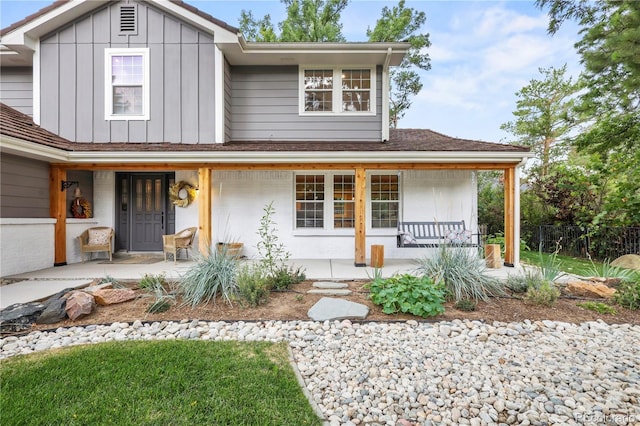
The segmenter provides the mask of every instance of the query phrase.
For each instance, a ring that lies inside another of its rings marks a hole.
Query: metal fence
[[[614,259],[626,254],[640,254],[640,227],[603,227],[596,229],[567,225],[558,226],[550,225],[542,225],[538,226],[523,226],[521,230],[522,239],[525,240],[530,249],[535,251],[540,249],[544,252],[551,253],[557,250],[559,253],[576,257],[587,257],[587,253],[593,258],[602,259]]]

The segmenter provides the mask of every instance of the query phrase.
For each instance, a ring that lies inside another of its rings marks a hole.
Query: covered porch
[[[500,170],[504,173],[505,206],[505,238],[506,244],[505,265],[512,266],[519,264],[519,226],[519,163],[513,161],[495,162],[483,162],[471,161],[455,163],[439,161],[433,157],[430,162],[394,162],[385,163],[373,160],[367,163],[335,162],[280,163],[266,162],[232,162],[171,164],[171,169],[165,164],[83,164],[52,164],[51,169],[51,198],[52,216],[55,220],[55,265],[66,265],[68,252],[66,245],[73,242],[72,235],[68,235],[66,214],[68,201],[60,190],[60,182],[67,180],[67,170],[90,170],[98,173],[108,171],[113,173],[123,171],[165,172],[169,170],[176,172],[176,176],[186,174],[191,177],[198,189],[197,198],[189,213],[189,226],[197,226],[199,250],[205,254],[216,241],[225,241],[226,236],[222,230],[225,219],[214,210],[221,203],[221,183],[215,173],[233,172],[246,173],[272,172],[299,173],[318,173],[322,171],[337,171],[351,173],[354,179],[353,210],[353,226],[343,231],[340,253],[330,253],[326,257],[350,258],[352,265],[365,268],[372,245],[385,241],[387,245],[395,243],[395,228],[388,228],[385,235],[371,232],[371,204],[367,177],[372,173],[386,173],[393,174],[423,172],[462,171],[469,173],[487,170]],[[426,254],[420,249],[395,249],[394,259],[415,258]],[[260,210],[260,201],[255,191],[244,194],[242,190],[236,196],[254,200],[254,210]],[[419,211],[406,211],[403,215],[411,214],[417,220],[433,220],[433,216]],[[291,229],[280,229],[281,236],[291,234]],[[477,225],[471,219],[468,226],[477,229]],[[449,215],[462,216],[462,212],[454,212]],[[473,205],[472,199],[460,201]],[[285,221],[293,220],[288,212]],[[294,257],[303,257],[294,251]],[[351,245],[352,249],[345,248],[345,244]]]

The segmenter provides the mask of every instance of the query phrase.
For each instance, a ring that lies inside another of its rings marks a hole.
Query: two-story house
[[[181,1],[72,1],[60,1],[0,31],[1,169],[0,220],[2,276],[81,260],[75,237],[92,225],[115,228],[115,249],[135,252],[162,251],[162,235],[196,225],[201,251],[218,241],[241,240],[247,256],[256,256],[257,232],[265,205],[273,203],[280,238],[294,258],[343,258],[364,266],[370,245],[384,245],[387,258],[419,258],[430,249],[396,247],[397,221],[464,220],[473,233],[477,232],[477,170],[504,170],[507,264],[518,263],[519,206],[518,169],[530,154],[526,148],[449,137],[426,129],[390,129],[388,124],[389,68],[399,65],[409,46],[405,43],[247,43],[237,29]],[[193,202],[177,206],[170,201],[169,190],[182,181],[197,189]]]

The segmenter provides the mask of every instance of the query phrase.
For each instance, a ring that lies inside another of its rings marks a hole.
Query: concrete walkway
[[[190,260],[180,260],[176,263],[162,261],[150,264],[104,264],[102,260],[93,260],[85,263],[78,263],[15,275],[2,278],[17,279],[22,281],[0,287],[0,310],[14,303],[22,303],[44,299],[68,287],[80,288],[85,286],[94,279],[110,277],[120,280],[138,280],[146,274],[164,274],[169,279],[178,279],[196,263]],[[374,277],[376,269],[369,267],[355,267],[352,259],[295,259],[288,262],[295,267],[301,267],[309,280],[340,280],[369,279]],[[383,277],[389,277],[395,274],[410,273],[414,271],[417,265],[414,259],[387,259],[380,271]],[[508,274],[518,272],[517,268],[502,268],[489,271],[497,277],[506,278]]]

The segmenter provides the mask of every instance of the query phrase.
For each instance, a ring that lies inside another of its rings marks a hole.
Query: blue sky
[[[509,135],[500,130],[500,125],[512,119],[516,101],[515,93],[534,78],[539,78],[538,68],[559,67],[567,63],[569,73],[577,76],[581,68],[573,45],[579,39],[575,25],[566,25],[553,37],[547,35],[547,15],[533,5],[533,1],[467,1],[459,0],[439,1],[407,1],[407,6],[425,12],[428,19],[422,31],[429,33],[432,46],[428,49],[432,62],[432,70],[420,73],[424,88],[398,126],[404,128],[428,128],[451,136],[497,142],[509,140]],[[187,0],[187,2],[219,19],[237,27],[241,9],[251,10],[257,18],[269,12],[275,24],[284,18],[284,7],[276,0],[248,1],[209,0]],[[374,27],[384,5],[392,6],[398,2],[378,0],[352,0],[342,16],[343,32],[348,41],[364,41],[367,27]],[[50,1],[0,0],[1,28],[5,27],[50,4]]]

